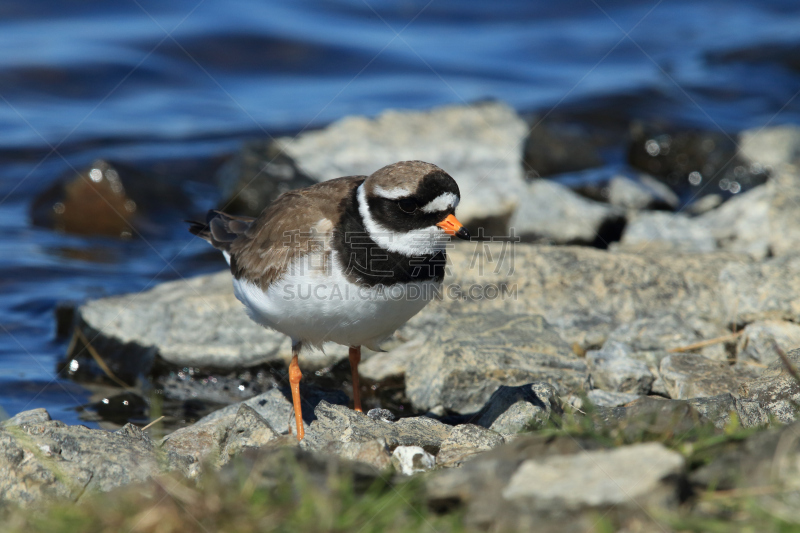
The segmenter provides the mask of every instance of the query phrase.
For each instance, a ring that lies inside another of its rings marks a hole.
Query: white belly
[[[250,281],[233,279],[235,295],[246,307],[249,315],[254,321],[288,335],[294,344],[298,341],[319,348],[325,342],[333,342],[348,346],[363,346],[376,350],[379,344],[423,308],[440,290],[441,282],[427,281],[367,288],[350,283],[334,265],[327,273],[309,266],[309,259],[305,259],[302,268],[289,269],[293,273],[272,284],[266,293]]]

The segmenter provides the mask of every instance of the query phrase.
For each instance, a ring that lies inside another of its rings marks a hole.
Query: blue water
[[[56,363],[67,343],[55,338],[53,311],[57,303],[145,289],[163,280],[187,277],[222,267],[201,244],[191,239],[180,220],[188,212],[201,212],[220,199],[212,174],[221,158],[234,152],[242,139],[290,134],[321,126],[349,114],[374,115],[388,108],[426,109],[439,105],[493,98],[505,100],[521,112],[562,113],[589,116],[597,112],[623,122],[634,118],[667,120],[674,125],[729,132],[771,124],[800,123],[800,72],[781,59],[800,51],[800,8],[796,1],[595,1],[591,0],[482,2],[465,0],[296,2],[195,0],[114,2],[91,0],[67,2],[7,0],[0,4],[0,393],[0,406],[8,415],[34,407],[47,407],[56,417],[73,424],[78,421],[74,406],[88,401],[88,391],[56,374]],[[67,235],[31,226],[27,209],[32,199],[71,167],[81,168],[99,156],[157,168],[185,192],[189,201],[161,211],[158,232],[128,241]],[[750,61],[718,59],[735,50],[767,50]]]

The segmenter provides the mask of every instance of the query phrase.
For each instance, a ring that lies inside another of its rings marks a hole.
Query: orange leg
[[[349,357],[351,368],[353,390],[354,406],[355,411],[362,412],[360,393],[360,388],[358,366],[361,359],[361,346],[356,347],[350,347],[349,352]]]
[[[298,354],[300,350],[300,343],[293,347],[293,353],[291,362],[289,366],[289,377],[291,388],[297,432],[297,437],[298,441],[304,439],[304,427],[303,425],[299,385],[302,377],[298,362]]]

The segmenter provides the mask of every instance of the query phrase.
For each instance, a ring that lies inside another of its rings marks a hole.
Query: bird
[[[468,240],[471,235],[454,214],[461,198],[457,182],[439,166],[421,161],[401,161],[381,168],[369,176],[350,176],[337,178],[283,193],[254,218],[227,214],[216,209],[208,212],[205,223],[190,221],[189,231],[222,252],[230,267],[235,295],[254,322],[289,336],[293,352],[288,371],[298,440],[304,439],[300,390],[301,372],[298,361],[301,347],[320,349],[328,341],[349,347],[354,409],[362,412],[358,370],[362,346],[377,351],[385,340],[438,295],[445,275],[446,249],[452,236]]]

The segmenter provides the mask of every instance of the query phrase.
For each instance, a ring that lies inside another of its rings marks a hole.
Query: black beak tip
[[[468,240],[470,239],[470,235],[466,228],[462,226],[456,233],[455,236],[459,238],[464,240]]]

